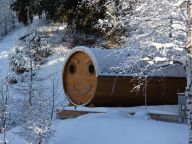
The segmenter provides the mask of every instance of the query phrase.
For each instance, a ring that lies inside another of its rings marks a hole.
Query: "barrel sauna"
[[[145,104],[145,93],[147,97],[147,105],[154,105],[177,104],[178,100],[177,92],[185,92],[186,82],[185,71],[183,67],[179,66],[171,67],[169,69],[163,70],[159,72],[148,75],[147,80],[147,84],[141,86],[137,91],[133,89],[140,84],[140,79],[138,79],[129,72],[124,72],[117,70],[113,70],[114,67],[121,65],[123,61],[123,57],[127,57],[130,55],[125,52],[118,52],[118,50],[92,48],[80,47],[76,47],[68,54],[64,63],[62,74],[63,84],[64,91],[70,103],[77,106],[84,105],[103,106],[107,107],[116,106],[137,106]]]

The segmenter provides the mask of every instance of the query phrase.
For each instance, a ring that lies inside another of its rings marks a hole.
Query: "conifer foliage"
[[[43,10],[42,8],[43,4],[43,0],[17,0],[13,2],[10,6],[13,11],[15,11],[18,18],[18,21],[23,23],[25,25],[29,25],[27,24],[32,23],[33,19],[33,16],[38,15],[42,15]]]
[[[127,27],[122,23],[121,18],[128,12],[133,9],[133,5],[138,1],[136,0],[80,0],[16,0],[11,6],[12,10],[15,11],[20,22],[24,23],[26,25],[32,22],[35,15],[41,17],[43,13],[47,18],[52,20],[55,22],[67,22],[69,27],[76,33],[92,35],[97,36],[108,39],[114,40],[114,37],[120,37],[124,32]]]

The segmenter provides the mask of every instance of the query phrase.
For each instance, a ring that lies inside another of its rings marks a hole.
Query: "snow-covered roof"
[[[148,76],[175,77],[186,77],[185,70],[182,65],[178,64],[171,64],[166,61],[164,57],[159,57],[161,56],[157,55],[152,60],[157,62],[153,63],[145,58],[145,54],[138,49],[130,49],[126,48],[118,49],[113,49],[93,48],[89,48],[81,46],[78,46],[71,50],[68,54],[65,60],[64,65],[65,67],[65,64],[70,56],[79,51],[82,51],[89,55],[91,58],[95,67],[97,77],[98,76]]]

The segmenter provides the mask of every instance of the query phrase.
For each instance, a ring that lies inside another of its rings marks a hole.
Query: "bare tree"
[[[186,45],[187,51],[188,53],[186,61],[186,67],[187,79],[186,96],[186,101],[187,113],[187,117],[189,129],[189,144],[192,144],[192,1],[190,0],[188,0],[187,3],[187,12],[188,16],[187,27],[188,29]]]
[[[41,88],[39,88],[39,90],[33,93],[35,93],[35,94],[33,98],[32,105],[27,108],[24,113],[25,123],[21,125],[20,133],[19,131],[18,134],[32,144],[44,144],[48,143],[48,142],[51,137],[53,133],[53,131],[51,127],[51,119],[50,115],[51,115],[50,107],[51,103],[50,99],[51,98],[46,95],[45,89]]]
[[[155,70],[153,69],[149,71],[149,67],[156,67],[156,72],[170,66],[178,65],[182,65],[186,70],[187,85],[186,88],[186,97],[187,117],[189,129],[189,144],[192,144],[192,1],[190,0],[135,0],[135,8],[131,14],[127,14],[124,18],[123,16],[121,21],[134,29],[127,38],[127,42],[128,47],[135,48],[139,48],[140,52],[137,56],[126,58],[124,65],[126,69],[130,69],[134,67],[139,65],[142,61],[146,61],[145,69],[143,66],[135,75],[143,77]],[[130,59],[134,59],[132,63],[130,63]]]
[[[9,94],[9,90],[8,81],[6,78],[5,85],[4,87],[2,83],[2,85],[0,85],[1,89],[0,91],[1,99],[1,103],[2,107],[0,107],[1,108],[0,111],[1,109],[0,114],[0,123],[1,131],[3,135],[3,137],[2,144],[8,144],[7,138],[5,137],[7,137],[7,133],[9,120],[9,109],[8,104]],[[1,126],[2,124],[2,128]]]
[[[51,77],[51,93],[50,91],[51,95],[52,102],[51,107],[51,121],[53,118],[53,116],[55,108],[55,101],[57,92],[57,88],[55,74],[54,72]]]

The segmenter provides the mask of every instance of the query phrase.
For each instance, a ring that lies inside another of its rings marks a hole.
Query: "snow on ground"
[[[123,111],[112,111],[108,113],[96,114],[91,114],[85,115],[75,119],[61,120],[56,121],[57,125],[56,126],[56,132],[54,137],[54,141],[58,144],[66,143],[67,144],[126,144],[187,144],[188,136],[188,130],[187,125],[171,123],[157,121],[151,120],[147,120],[145,116],[141,112],[137,112],[135,116],[131,116],[127,113]]]
[[[116,110],[125,111],[123,112],[132,113],[136,113],[138,111],[144,110],[145,108],[144,106],[132,107],[120,108],[104,107],[90,108],[81,106],[79,107],[75,107],[71,106],[69,107],[64,107],[64,110],[71,110],[84,111],[95,112],[99,112],[103,113],[110,112]],[[147,106],[147,108],[146,108],[149,113],[161,114],[174,115],[178,115],[178,106],[176,105],[165,105],[161,106]]]
[[[8,142],[8,143],[15,144],[26,144],[26,141],[20,137],[16,134],[19,130],[19,127],[15,127],[17,128],[11,129],[11,130],[7,132],[6,138]],[[0,134],[0,144],[3,144],[1,142],[3,138],[2,134]]]
[[[144,111],[138,111],[135,115],[131,116],[127,112],[120,110],[113,110],[106,113],[89,114],[73,119],[61,120],[57,120],[54,122],[55,132],[54,137],[50,140],[50,144],[110,144],[187,144],[188,140],[188,129],[187,125],[183,124],[171,123],[151,120],[147,118]],[[15,134],[19,129],[18,127],[8,132],[8,141],[12,140],[12,144],[24,144],[25,142],[24,140],[16,135]],[[0,140],[2,137],[0,134]]]
[[[28,29],[24,27],[22,28],[21,28],[12,34],[11,34],[6,37],[5,38],[4,40],[0,42],[0,77],[3,77],[7,75],[8,69],[9,68],[8,63],[8,56],[12,49],[14,49],[19,43],[18,38],[24,34],[25,34],[26,30]]]

